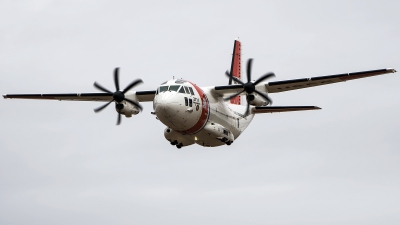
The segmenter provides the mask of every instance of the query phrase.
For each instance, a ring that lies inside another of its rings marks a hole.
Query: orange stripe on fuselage
[[[207,97],[203,90],[193,83],[186,81],[189,83],[194,87],[199,95],[201,101],[202,107],[202,109],[201,114],[199,119],[194,126],[184,131],[178,131],[182,134],[194,134],[200,131],[206,124],[208,120],[209,116],[209,102]]]

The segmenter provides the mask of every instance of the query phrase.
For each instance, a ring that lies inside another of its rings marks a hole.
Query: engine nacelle
[[[217,123],[212,122],[208,122],[202,131],[207,133],[211,138],[214,138],[219,140],[229,145],[234,141],[234,137],[231,131],[226,128],[223,126]],[[198,144],[202,145],[202,140],[198,140],[199,142]]]
[[[265,106],[269,104],[270,102],[261,97],[256,94],[248,94],[246,97],[247,102],[251,105],[256,106]]]
[[[120,102],[122,103],[116,103],[115,106],[116,111],[120,113],[121,114],[125,115],[126,117],[130,117],[139,113],[140,111],[137,107],[128,102],[124,101]]]
[[[177,148],[182,148],[180,147],[191,145],[195,143],[195,142],[187,138],[183,135],[167,127],[164,131],[164,135],[167,140],[172,144],[170,145],[176,145]]]

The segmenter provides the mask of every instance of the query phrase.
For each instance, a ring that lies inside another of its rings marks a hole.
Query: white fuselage
[[[247,127],[253,118],[254,114],[244,117],[243,115],[246,109],[245,106],[229,104],[224,102],[222,98],[211,94],[210,88],[200,88],[196,85],[190,82],[179,79],[175,79],[162,84],[157,90],[153,103],[153,107],[158,119],[167,126],[165,132],[165,136],[170,143],[180,147],[189,145],[195,143],[204,146],[218,146],[226,144],[231,144]]]

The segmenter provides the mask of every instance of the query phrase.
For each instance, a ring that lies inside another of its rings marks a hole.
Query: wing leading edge
[[[368,77],[386,74],[391,73],[396,73],[396,69],[388,68],[386,69],[382,69],[367,71],[348,73],[333,75],[305,78],[291,80],[279,81],[270,82],[265,85],[269,93],[274,93],[287,91],[305,88],[323,85],[341,82]]]

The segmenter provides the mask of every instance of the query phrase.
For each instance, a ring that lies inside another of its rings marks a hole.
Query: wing
[[[387,69],[383,69],[367,71],[359,72],[348,73],[333,75],[324,76],[307,78],[298,79],[281,81],[276,81],[265,84],[265,86],[269,93],[274,93],[287,91],[305,88],[323,85],[341,82],[368,77],[386,74],[389,73],[396,73],[396,69],[388,68]]]
[[[286,112],[295,111],[312,110],[316,110],[321,109],[321,108],[314,106],[265,106],[261,107],[254,107],[253,109],[253,113],[257,114],[260,113],[269,113]]]
[[[287,91],[305,88],[323,85],[341,82],[368,77],[398,72],[396,70],[391,68],[386,68],[388,69],[383,69],[367,71],[359,72],[348,73],[333,75],[324,76],[298,79],[281,81],[277,81],[266,83],[261,83],[256,86],[256,89],[263,92],[274,93]],[[235,94],[243,90],[242,85],[225,85],[221,86],[216,86],[210,90],[218,96],[230,95]],[[241,95],[247,94],[244,91]]]
[[[11,99],[35,99],[48,100],[71,101],[96,101],[107,102],[113,99],[113,93],[68,93],[66,94],[7,94],[2,96],[6,99],[8,98]],[[130,95],[136,95],[137,99],[141,102],[152,101],[154,98],[156,91],[139,91],[135,92],[127,92],[128,99]]]

